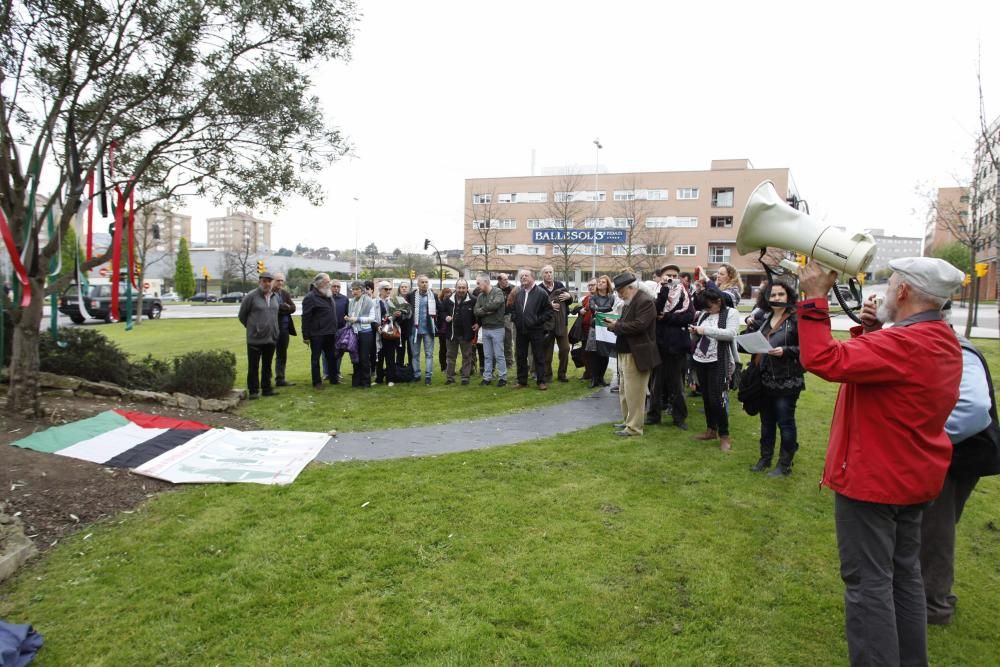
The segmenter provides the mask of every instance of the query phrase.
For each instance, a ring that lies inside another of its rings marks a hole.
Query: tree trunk
[[[10,377],[7,404],[8,411],[16,413],[30,412],[33,416],[41,416],[39,377],[39,348],[40,328],[44,293],[41,278],[32,277],[30,281],[32,292],[32,299],[30,305],[21,311],[19,317],[15,322],[10,365]]]
[[[978,291],[978,281],[975,268],[976,262],[976,249],[974,245],[970,248],[971,258],[970,288],[970,298],[969,307],[967,313],[967,320],[965,325],[964,336],[967,339],[971,338],[971,331],[974,318]]]

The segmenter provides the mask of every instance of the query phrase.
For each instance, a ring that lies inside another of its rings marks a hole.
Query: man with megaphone
[[[804,368],[829,381],[842,383],[834,410],[822,483],[835,492],[835,520],[842,579],[845,585],[845,624],[851,665],[927,665],[926,605],[919,561],[921,516],[924,506],[940,493],[951,457],[951,445],[943,427],[958,398],[963,356],[958,341],[941,314],[941,307],[961,284],[964,274],[942,259],[919,257],[893,259],[885,301],[879,308],[870,298],[861,312],[861,326],[851,329],[851,339],[841,342],[832,338],[827,293],[836,284],[837,274],[813,260],[800,271],[800,287],[806,298],[798,304],[800,359]],[[887,321],[895,325],[883,330]]]

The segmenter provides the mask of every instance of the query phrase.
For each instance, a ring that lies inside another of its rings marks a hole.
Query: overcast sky
[[[757,168],[788,167],[815,217],[850,228],[879,227],[903,236],[922,236],[927,204],[915,193],[919,187],[951,186],[966,176],[977,124],[976,68],[980,50],[987,116],[1000,116],[1000,2],[883,3],[879,2],[599,2],[588,0],[477,2],[473,0],[426,3],[363,0],[351,62],[327,65],[314,77],[328,117],[350,137],[357,155],[328,169],[322,176],[328,199],[322,208],[294,201],[283,211],[263,213],[273,224],[273,246],[349,247],[374,241],[381,250],[418,250],[427,236],[441,249],[461,247],[465,178],[529,175],[533,149],[537,168],[570,164],[592,173],[595,160],[594,137],[601,139],[600,169],[608,172],[704,170],[714,158],[749,158]],[[205,218],[216,209],[192,204],[195,241],[205,241]]]

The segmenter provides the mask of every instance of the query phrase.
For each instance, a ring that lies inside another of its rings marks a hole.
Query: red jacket
[[[962,354],[956,336],[944,320],[924,321],[862,335],[862,327],[851,329],[852,339],[843,343],[832,338],[827,301],[821,298],[804,300],[798,306],[800,357],[803,367],[825,380],[842,383],[834,411],[822,484],[847,497],[861,501],[899,505],[917,504],[931,500],[939,495],[951,458],[951,446],[943,425],[957,402],[962,370]]]

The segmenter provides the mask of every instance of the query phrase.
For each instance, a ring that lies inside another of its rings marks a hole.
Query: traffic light
[[[409,274],[410,280],[411,280],[415,279],[416,275],[415,270],[410,269]]]
[[[797,252],[796,257],[796,261],[799,265],[804,266],[806,265],[808,258],[806,255]]]
[[[964,276],[962,284],[963,286],[967,286],[970,285],[971,281],[971,275],[967,273]]]
[[[976,277],[986,277],[988,273],[988,263],[976,263],[975,266]]]
[[[263,261],[264,260],[258,260],[257,263],[257,270],[258,274],[265,272],[265,265]]]
[[[423,247],[424,250],[427,250],[430,244],[430,240],[429,239],[425,239]]]

